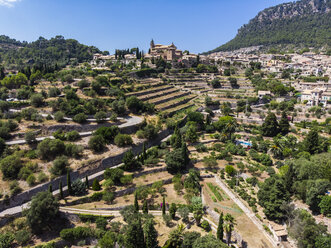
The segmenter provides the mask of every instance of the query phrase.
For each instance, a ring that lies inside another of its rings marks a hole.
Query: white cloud
[[[9,7],[13,7],[15,3],[21,1],[19,0],[0,0],[0,5]]]

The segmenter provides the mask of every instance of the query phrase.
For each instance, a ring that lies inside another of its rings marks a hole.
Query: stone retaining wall
[[[9,204],[5,204],[4,200],[0,200],[0,211],[21,205],[31,200],[32,196],[36,195],[38,193],[43,191],[47,191],[50,184],[55,192],[59,187],[59,182],[62,181],[62,185],[66,186],[67,181],[66,179],[66,175],[62,176],[57,178],[51,181],[37,186],[21,193],[15,196],[10,198]],[[103,177],[103,173],[99,173],[107,168],[111,168],[121,163],[123,158],[124,154],[128,149],[120,154],[108,157],[102,160],[97,168],[90,170],[82,172],[78,171],[74,171],[70,174],[72,182],[78,179],[85,178],[87,176],[94,175],[93,179],[94,178],[99,179]],[[171,134],[171,130],[162,130],[158,135],[158,137],[151,141],[146,144],[146,148],[148,148],[157,145],[166,137]],[[141,152],[143,144],[144,143],[140,143],[133,147],[132,148],[133,153],[136,155]]]

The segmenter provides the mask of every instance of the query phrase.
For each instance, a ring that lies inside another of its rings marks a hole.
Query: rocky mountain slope
[[[209,53],[214,52],[239,49],[245,47],[261,45],[267,46],[274,45],[285,45],[289,44],[319,47],[327,45],[331,48],[331,0],[303,0],[294,2],[281,4],[264,10],[258,13],[258,15],[240,28],[236,37],[227,43],[209,52]]]

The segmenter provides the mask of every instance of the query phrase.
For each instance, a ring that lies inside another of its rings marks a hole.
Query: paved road
[[[140,124],[142,121],[143,123],[143,118],[136,116],[129,116],[122,118],[117,118],[125,121],[126,122],[118,126],[120,129],[123,128]],[[21,145],[26,144],[26,143],[25,139],[22,139],[18,140],[7,141],[6,144],[7,145]],[[90,132],[81,132],[78,134],[82,137],[84,137],[92,135],[93,131],[88,131]],[[47,138],[54,139],[54,137],[52,136],[47,136],[43,137],[38,137],[35,139],[39,142]]]

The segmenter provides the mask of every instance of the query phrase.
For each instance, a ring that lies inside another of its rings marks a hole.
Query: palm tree
[[[233,216],[229,214],[225,214],[227,215],[224,218],[224,229],[226,233],[226,241],[228,245],[230,244],[232,232],[234,229],[234,225],[236,225],[236,224],[235,220]]]
[[[170,232],[169,237],[169,241],[171,245],[171,247],[180,247],[182,243],[184,238],[184,234],[185,226],[184,224],[179,224],[176,229]]]

